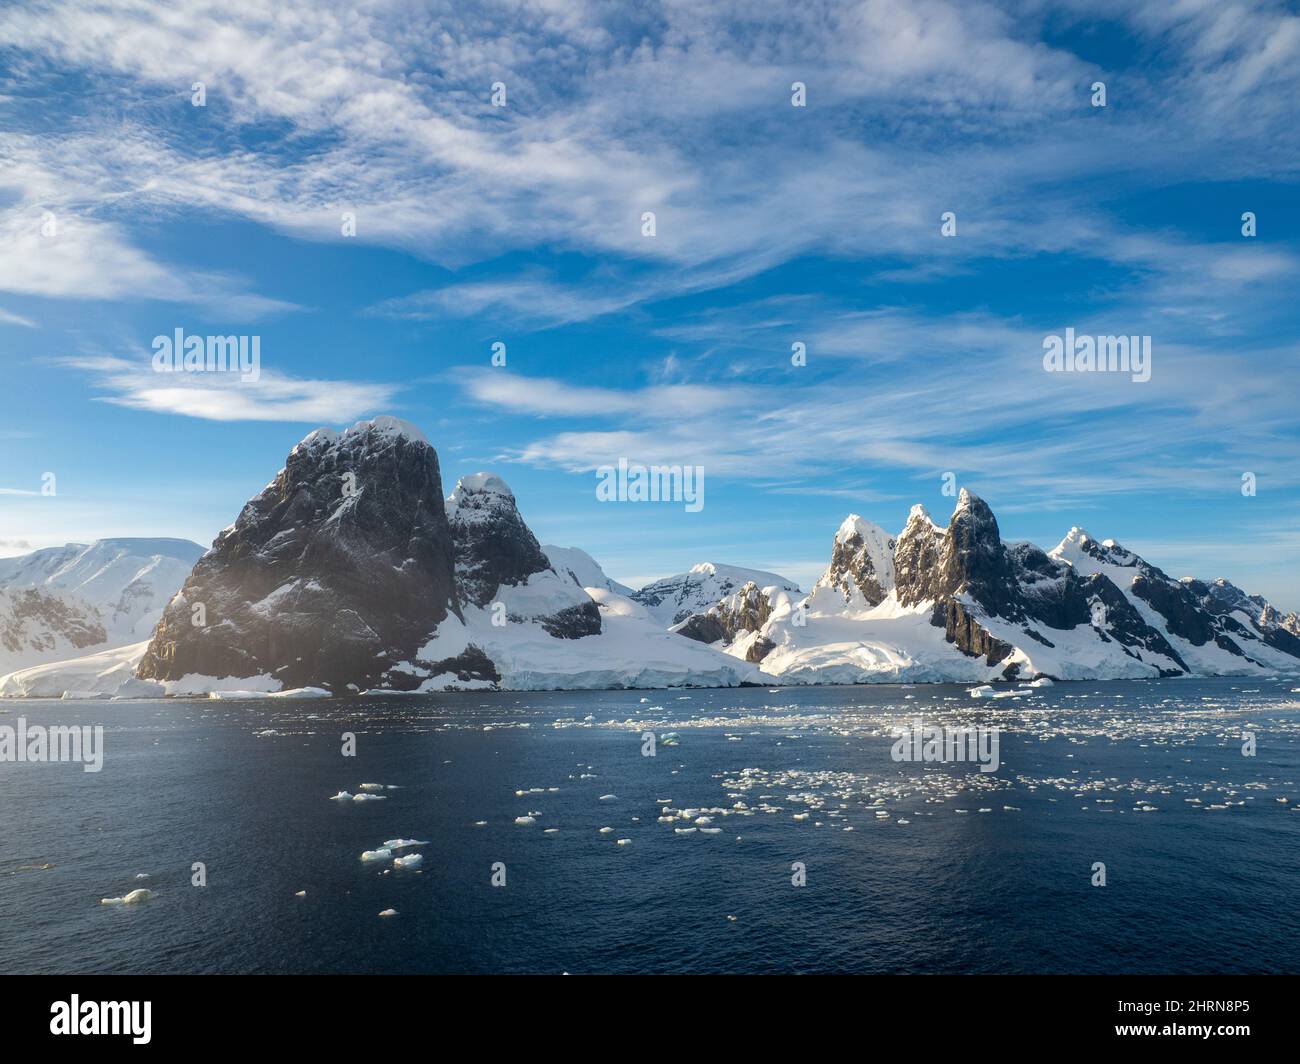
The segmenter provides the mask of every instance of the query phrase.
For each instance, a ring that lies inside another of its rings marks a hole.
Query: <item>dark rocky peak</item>
[[[457,614],[452,539],[444,508],[438,456],[417,428],[395,418],[380,417],[338,433],[324,428],[311,433],[290,452],[284,468],[266,488],[246,504],[235,523],[220,534],[165,611],[137,673],[144,678],[177,679],[189,673],[220,677],[270,675],[287,687],[321,684],[337,688],[373,685],[385,667],[381,659],[406,660],[451,612]],[[195,623],[194,607],[201,605],[203,624]]]
[[[455,545],[456,572],[461,601],[481,607],[491,602],[499,587],[524,584],[532,574],[552,569],[547,556],[519,513],[513,493],[500,477],[489,473],[477,473],[461,478],[446,502],[446,511]]]
[[[962,488],[957,504],[944,535],[936,575],[933,597],[937,599],[966,593],[989,613],[1008,618],[1015,618],[1019,613],[1013,569],[1008,560],[996,519],[985,501]]]

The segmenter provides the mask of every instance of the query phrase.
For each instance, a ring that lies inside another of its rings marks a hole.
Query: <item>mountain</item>
[[[276,478],[247,505],[207,552],[182,540],[108,540],[0,560],[0,647],[24,666],[0,677],[0,696],[136,697],[214,693],[394,693],[470,689],[514,690],[912,681],[1068,680],[1228,674],[1251,676],[1300,668],[1300,619],[1224,580],[1175,579],[1118,543],[1073,528],[1053,550],[1004,540],[990,506],[965,490],[945,526],[916,505],[897,536],[852,513],[832,536],[828,566],[808,594],[777,574],[708,562],[630,593],[580,549],[540,546],[506,481],[491,472],[463,476],[444,499],[438,455],[417,427],[382,416],[339,432],[317,429],[293,448]]]
[[[39,550],[26,555],[0,559],[0,672],[139,642],[149,635],[169,601],[204,550],[197,544],[179,539],[114,538]]]
[[[605,588],[588,593],[570,572],[558,573],[519,512],[514,495],[500,477],[486,472],[463,477],[445,500],[437,454],[417,427],[382,416],[340,432],[318,429],[293,448],[279,474],[216,539],[165,612],[139,662],[137,676],[171,695],[230,689],[271,692],[318,686],[337,693],[499,687],[512,689],[735,684],[756,679],[756,670],[734,658],[667,633],[642,607]],[[10,681],[10,690],[57,685],[58,677],[49,672]],[[98,674],[82,666],[76,676]]]
[[[1250,596],[1226,581],[1175,580],[1113,541],[1099,542],[1076,527],[1049,553],[1029,543],[1004,543],[994,514],[984,501],[963,489],[946,528],[938,526],[922,506],[915,506],[896,539],[857,515],[850,515],[833,538],[830,564],[809,595],[800,599],[783,590],[747,585],[678,624],[674,631],[755,663],[772,679],[801,683],[887,682],[900,680],[1083,679],[1193,675],[1249,674],[1300,667],[1300,618],[1280,615],[1264,598]]]
[[[569,576],[579,587],[588,588],[594,587],[631,597],[634,593],[633,589],[609,578],[598,563],[589,554],[578,548],[567,548],[544,544],[542,548],[546,554],[552,568],[559,574]]]
[[[693,566],[690,571],[652,582],[630,596],[645,607],[649,614],[665,626],[675,625],[704,610],[751,582],[760,587],[773,587],[788,591],[799,591],[797,585],[778,574],[728,565],[706,562]]]

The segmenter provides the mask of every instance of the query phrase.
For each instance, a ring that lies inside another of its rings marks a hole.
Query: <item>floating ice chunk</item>
[[[386,800],[388,796],[379,794],[367,793],[361,793],[353,796],[353,801],[365,801]]]
[[[613,794],[600,795],[599,800],[602,801],[606,801],[617,800],[617,795]]]
[[[295,892],[295,897],[305,897],[307,892],[304,890],[300,890],[302,891]]]
[[[381,848],[374,850],[368,850],[363,852],[360,858],[363,862],[367,862],[385,860],[392,856],[392,851],[387,848]]]
[[[617,845],[622,846],[629,845],[632,840],[627,838],[617,840]]]
[[[679,827],[674,829],[676,834],[688,834],[697,832],[699,829],[694,827],[686,828]]]
[[[358,788],[360,791],[373,792],[383,791],[384,785],[376,783],[361,783]]]
[[[345,790],[341,790],[336,795],[331,796],[330,800],[343,801],[349,801],[353,799],[353,795]]]
[[[608,826],[599,828],[599,833],[603,834],[612,833],[614,829]]]
[[[415,869],[421,867],[423,860],[423,855],[417,853],[395,858],[393,864],[394,868],[411,869]]]
[[[390,917],[398,915],[397,910],[391,908],[381,911],[378,915],[381,917]]]
[[[555,834],[559,832],[559,828],[548,828],[543,830],[543,834],[549,835],[551,834]]]
[[[136,880],[151,878],[151,875],[146,873],[139,873],[134,876]],[[1285,799],[1280,799],[1281,801],[1285,801]]]
[[[530,815],[518,816],[514,819],[514,823],[518,825],[531,825],[536,823],[536,818]]]
[[[101,898],[100,905],[135,904],[147,901],[155,897],[155,893],[145,888],[138,888],[121,897],[109,898]]]
[[[415,846],[426,845],[427,842],[411,839],[399,838],[383,842],[384,847],[391,850],[396,850]]]

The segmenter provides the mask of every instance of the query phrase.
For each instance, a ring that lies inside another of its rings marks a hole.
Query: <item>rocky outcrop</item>
[[[189,674],[242,677],[270,676],[287,688],[311,685],[363,688],[377,682],[391,660],[406,660],[449,615],[459,615],[453,542],[443,501],[438,456],[417,429],[393,418],[379,418],[339,433],[318,429],[295,446],[276,479],[246,505],[234,524],[222,532],[164,613],[137,673],[142,679],[175,680]]]
[[[455,551],[456,581],[461,604],[487,608],[505,589],[528,585],[532,577],[542,574],[555,575],[551,562],[520,514],[512,491],[500,477],[480,472],[460,479],[445,504]],[[570,589],[566,586],[567,595],[556,603],[552,594],[544,604],[512,596],[506,619],[516,622],[538,621],[553,638],[575,639],[601,632],[599,608],[580,588]]]
[[[776,587],[760,588],[750,580],[740,590],[716,604],[704,613],[693,615],[672,631],[704,643],[722,642],[730,645],[740,635],[761,630],[773,613],[773,598],[778,593]],[[757,663],[771,648],[771,644],[761,640],[748,647],[745,660]]]
[[[875,605],[884,600],[895,585],[895,540],[877,526],[855,514],[849,514],[834,537],[830,564],[816,586],[833,588],[851,602],[857,595],[866,605]]]
[[[751,582],[760,587],[775,587],[781,590],[798,592],[798,586],[780,575],[764,571],[706,562],[693,566],[690,571],[649,583],[630,597],[641,604],[665,627],[671,627],[698,613],[703,612]]]

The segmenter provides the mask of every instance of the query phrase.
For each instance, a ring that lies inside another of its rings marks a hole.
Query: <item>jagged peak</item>
[[[399,437],[427,445],[429,441],[422,431],[412,423],[389,415],[381,415],[368,420],[359,420],[346,430],[338,431],[323,427],[315,429],[306,436],[295,446],[294,451],[302,448],[335,445],[348,438],[371,433],[379,434],[388,437]]]
[[[991,515],[992,511],[983,498],[963,487],[959,492],[957,501],[952,514],[952,518],[956,518],[959,514],[970,511],[982,511]]]
[[[865,540],[884,541],[892,538],[879,526],[855,513],[850,513],[839,526],[835,536],[835,543],[843,543],[857,536]]]
[[[911,507],[904,531],[917,523],[923,523],[927,524],[933,528],[938,528],[926,507],[922,504],[918,503]]]
[[[498,512],[516,510],[516,500],[508,484],[498,475],[487,472],[480,472],[460,477],[454,489],[444,502],[449,519],[454,519],[462,507],[475,511],[482,515]]]

